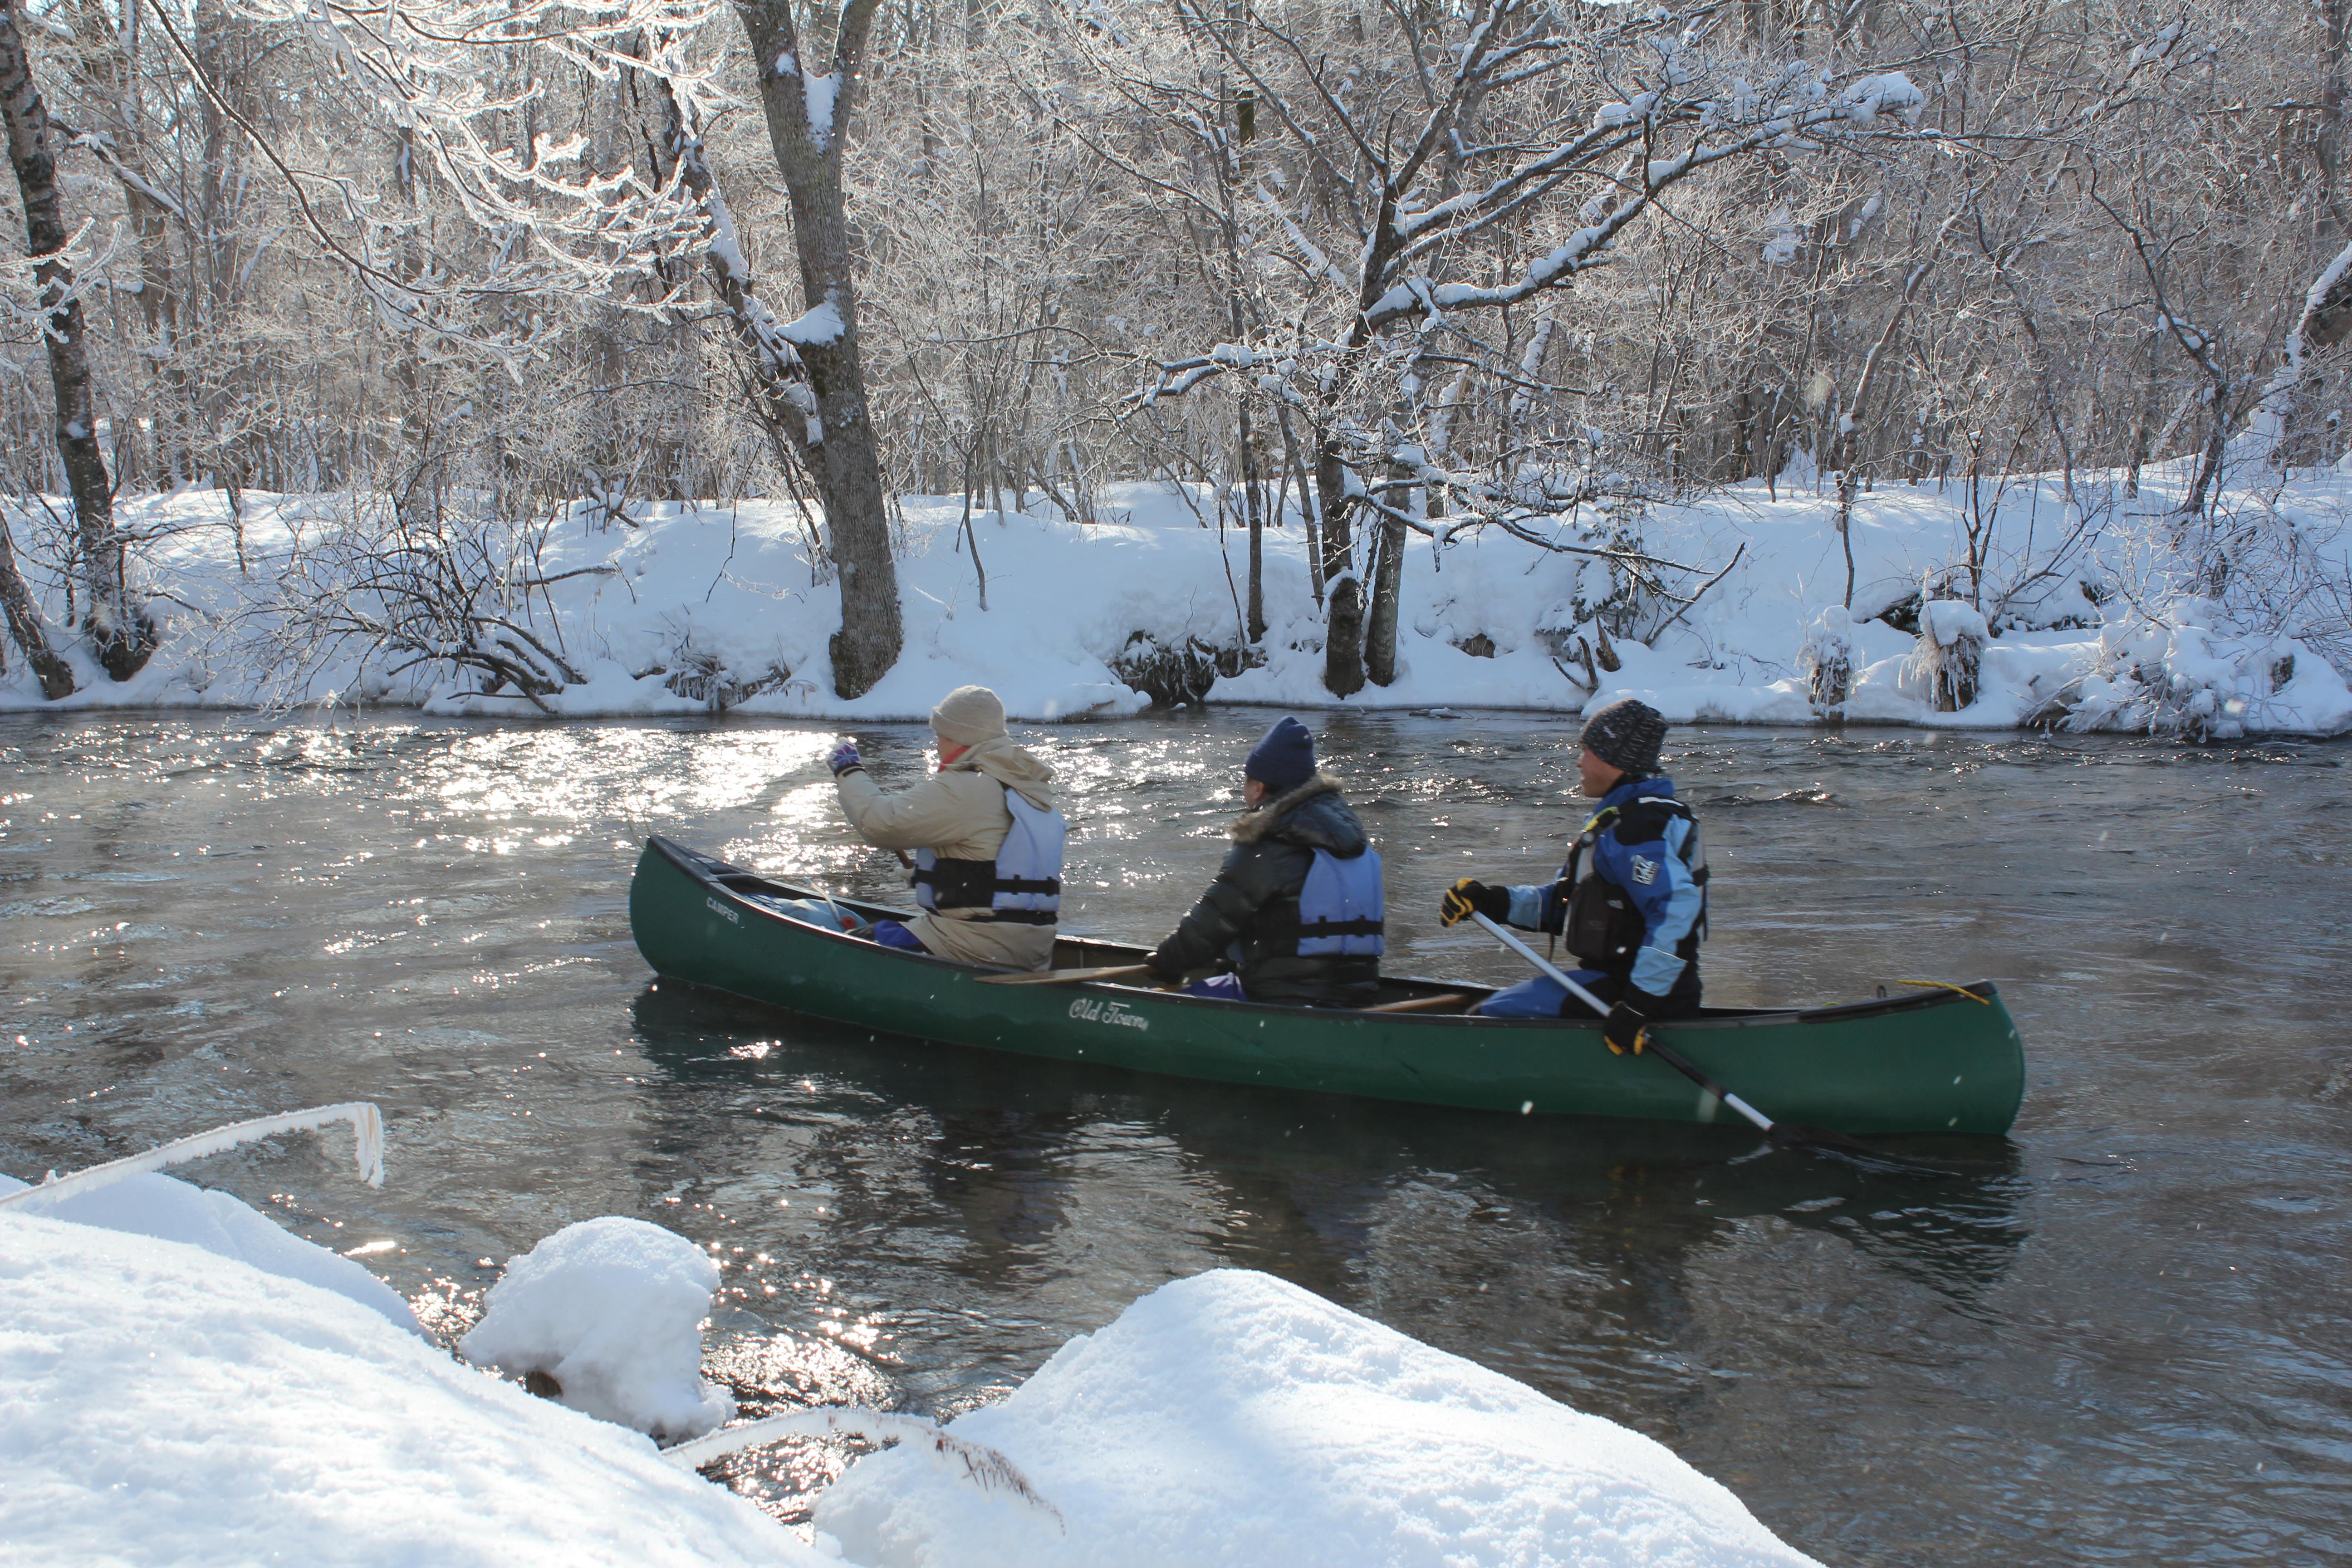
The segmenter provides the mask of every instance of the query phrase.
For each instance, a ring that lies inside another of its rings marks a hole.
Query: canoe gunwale
[[[732,881],[747,881],[772,896],[830,902],[866,919],[908,920],[915,912],[785,883],[700,854],[655,834],[646,844],[713,895],[758,916],[778,936],[843,944],[864,956],[885,955],[899,961],[975,977],[1028,972],[961,963],[925,952],[883,947],[866,939],[800,921],[767,907]],[[1975,981],[1953,990],[1941,988],[1800,1008],[1706,1008],[1697,1016],[1673,1020],[1675,1034],[1855,1021],[1889,1015],[1925,1013],[1949,1006],[1997,1005],[1998,988],[1991,981]],[[1381,1014],[1384,1024],[1490,1030],[1598,1030],[1600,1019],[1490,1018],[1458,1013]],[[1200,996],[1116,981],[1071,981],[1056,988],[1068,993],[1141,992],[1161,1003],[1287,1016],[1302,1011],[1298,1005]],[[1383,1001],[1449,992],[1468,994],[1475,999],[1494,994],[1494,986],[1415,975],[1382,975]],[[1138,961],[1149,949],[1105,938],[1066,932],[1057,935],[1056,944],[1099,950],[1111,957]],[[1336,1016],[1354,1016],[1359,1009],[1316,1009]]]

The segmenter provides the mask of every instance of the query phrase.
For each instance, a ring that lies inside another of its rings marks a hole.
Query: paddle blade
[[[1823,1127],[1776,1121],[1767,1136],[1776,1144],[1836,1156],[1882,1173],[1941,1175],[1948,1173],[1874,1148],[1849,1135]]]

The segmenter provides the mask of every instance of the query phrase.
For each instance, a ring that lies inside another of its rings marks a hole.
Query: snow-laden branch
[[[505,128],[564,78],[608,79],[624,68],[650,68],[635,56],[646,40],[688,37],[719,10],[717,0],[594,0],[560,6],[551,0],[425,0],[420,4],[339,4],[330,0],[235,0],[243,16],[290,29],[310,47],[320,96],[357,94],[359,113],[396,132],[403,145],[391,174],[400,204],[345,175],[325,175],[297,166],[216,81],[166,8],[148,12],[195,89],[259,152],[292,195],[298,217],[322,251],[361,280],[388,327],[429,334],[490,355],[510,372],[539,348],[535,326],[488,326],[459,320],[454,310],[539,296],[601,295],[623,309],[655,310],[667,303],[627,286],[654,274],[663,256],[696,237],[701,215],[634,166],[597,170],[583,135],[513,147]],[[387,233],[404,241],[425,230],[405,202],[421,181],[456,205],[469,226],[490,238],[463,274],[448,269],[446,258],[393,260],[378,251]],[[676,47],[665,47],[658,69],[697,102],[717,101],[708,70],[686,68]]]
[[[241,1121],[182,1139],[142,1153],[87,1169],[0,1197],[0,1210],[30,1210],[94,1191],[135,1175],[200,1159],[269,1137],[349,1122],[355,1132],[358,1175],[369,1187],[383,1185],[383,1121],[378,1108],[371,1102],[347,1102]]]
[[[929,1419],[855,1407],[827,1407],[766,1418],[728,1428],[665,1449],[662,1457],[683,1469],[698,1469],[730,1453],[790,1437],[845,1436],[879,1445],[897,1442],[928,1445],[938,1457],[961,1464],[962,1477],[983,1490],[1005,1491],[1063,1524],[1059,1510],[1034,1489],[1021,1470],[999,1450],[950,1435]]]
[[[1900,73],[1882,73],[1858,80],[1832,100],[1820,81],[1806,83],[1811,101],[1768,109],[1736,98],[1730,110],[1715,101],[1683,105],[1672,117],[1696,124],[1693,140],[1673,157],[1650,160],[1641,171],[1639,186],[1597,213],[1587,207],[1588,224],[1526,267],[1518,279],[1498,286],[1442,283],[1417,275],[1397,281],[1364,310],[1365,322],[1374,332],[1402,320],[1465,309],[1492,309],[1518,303],[1602,264],[1611,243],[1669,188],[1712,165],[1761,152],[1874,127],[1881,114],[1890,110],[1907,122],[1916,119],[1926,95]],[[1399,258],[1423,253],[1433,241],[1433,219],[1474,214],[1487,201],[1498,202],[1534,177],[1580,169],[1615,144],[1584,136],[1496,184],[1465,205],[1451,202],[1398,221],[1412,239]],[[1646,120],[1664,113],[1658,103],[1637,103],[1606,108],[1597,119],[1623,123],[1612,113]],[[1459,238],[1458,226],[1444,237]]]
[[[104,249],[91,251],[86,244],[93,221],[86,218],[59,250],[38,256],[0,258],[0,321],[26,332],[53,338],[59,330],[56,320],[70,301],[81,298],[92,286],[103,292],[107,269],[121,239],[121,224],[111,226]]]
[[[2283,337],[2281,361],[2265,385],[2255,408],[2251,432],[2265,452],[2272,451],[2284,436],[2294,398],[2311,373],[2307,362],[2310,334],[2315,322],[2330,309],[2345,309],[2345,302],[2334,298],[2352,273],[2352,244],[2346,245],[2317,275],[2306,291],[2296,316]]]

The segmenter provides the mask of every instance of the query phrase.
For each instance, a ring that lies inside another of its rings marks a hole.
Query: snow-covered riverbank
[[[1550,552],[1493,530],[1410,541],[1403,572],[1397,679],[1339,702],[1322,689],[1321,626],[1298,520],[1265,532],[1264,662],[1214,680],[1211,700],[1295,707],[1495,707],[1572,712],[1624,695],[1641,695],[1677,720],[1801,725],[1828,710],[1809,674],[1824,653],[1852,665],[1851,689],[1834,712],[1846,721],[1997,729],[2071,713],[2080,727],[2180,726],[2206,733],[2335,733],[2352,727],[2352,692],[2327,656],[2343,657],[2341,598],[2310,589],[2352,574],[2352,480],[2331,473],[2228,498],[2242,566],[2226,605],[2183,592],[2164,518],[2140,517],[2108,480],[2098,502],[2068,501],[2056,479],[1969,493],[1965,484],[1886,485],[1858,499],[1853,520],[1855,588],[1850,627],[1833,487],[1750,482],[1695,505],[1654,507],[1637,523],[1644,551],[1695,569],[1672,580],[1683,593],[1723,574],[1686,613],[1659,598],[1621,631],[1582,683],[1611,572],[1591,555]],[[838,623],[837,590],[812,576],[807,520],[791,505],[635,506],[625,521],[580,507],[506,564],[531,629],[577,676],[542,703],[565,717],[704,711],[717,700],[748,713],[852,720],[919,719],[941,690],[969,680],[995,686],[1017,717],[1044,721],[1136,710],[1147,700],[1121,678],[1137,655],[1239,647],[1248,542],[1203,491],[1134,484],[1107,491],[1101,521],[1084,527],[1051,511],[977,516],[967,537],[960,498],[909,498],[903,506],[904,657],[876,689],[853,702],[834,696],[826,646]],[[58,707],[252,706],[272,702],[419,703],[435,711],[530,715],[540,708],[433,659],[286,637],[278,595],[342,524],[341,500],[245,496],[241,542],[217,491],[126,501],[123,521],[150,538],[144,580],[170,626],[158,657],[131,682],[110,683],[79,653],[82,689]],[[1993,626],[1973,689],[1939,706],[1919,661],[1914,625],[1923,578],[1936,593],[1976,597]],[[0,680],[0,707],[45,708],[20,660]],[[2252,586],[2287,552],[2301,584]],[[1592,540],[1590,512],[1559,521],[1559,541]]]
[[[1810,1561],[1773,1538],[1730,1493],[1653,1441],[1257,1273],[1218,1270],[1165,1286],[1097,1333],[1074,1340],[1002,1404],[962,1417],[951,1430],[1016,1465],[1035,1494],[976,1482],[960,1447],[908,1442],[858,1462],[817,1504],[814,1546],[728,1490],[661,1457],[648,1438],[466,1367],[420,1336],[403,1304],[356,1263],[299,1241],[234,1199],[152,1174],[38,1212],[0,1212],[0,1540],[10,1561],[124,1564],[289,1561],[344,1564],[696,1563],[1044,1568],[1051,1563],[1512,1565],[1564,1563],[1653,1568],[1797,1568]]]

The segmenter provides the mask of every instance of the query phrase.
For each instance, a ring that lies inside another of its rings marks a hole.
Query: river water
[[[871,1037],[653,983],[626,931],[625,884],[644,834],[658,831],[758,868],[896,899],[891,862],[847,839],[821,762],[833,733],[783,723],[319,723],[156,716],[0,721],[0,1171],[37,1178],[267,1110],[366,1097],[389,1119],[388,1184],[371,1193],[349,1175],[347,1139],[295,1138],[191,1170],[379,1271],[445,1333],[463,1327],[505,1258],[573,1219],[635,1214],[722,1248],[728,1285],[708,1343],[747,1408],[843,1400],[950,1414],[1000,1397],[1060,1344],[1164,1281],[1221,1264],[1261,1268],[1664,1441],[1825,1563],[2305,1563],[2352,1552],[2352,1362],[2344,1270],[2352,1248],[2352,816],[2340,743],[2197,749],[2146,741],[1678,730],[1668,763],[1705,820],[1715,871],[1709,998],[1752,1005],[1848,998],[1910,978],[1998,980],[2028,1042],[2031,1089],[2013,1140],[1954,1148],[1958,1175],[1928,1183],[1772,1152],[1736,1131],[1479,1116],[1190,1084]],[[1435,890],[1459,875],[1528,882],[1548,876],[1576,818],[1569,731],[1528,716],[1340,716],[1317,724],[1388,859],[1393,969],[1507,982],[1517,962],[1434,921]],[[1033,731],[1074,791],[1067,927],[1155,940],[1213,873],[1241,753],[1269,715],[1244,710]],[[804,1446],[744,1464],[733,1480],[788,1518],[842,1454]],[[856,731],[885,785],[921,767],[922,731],[881,725]]]

